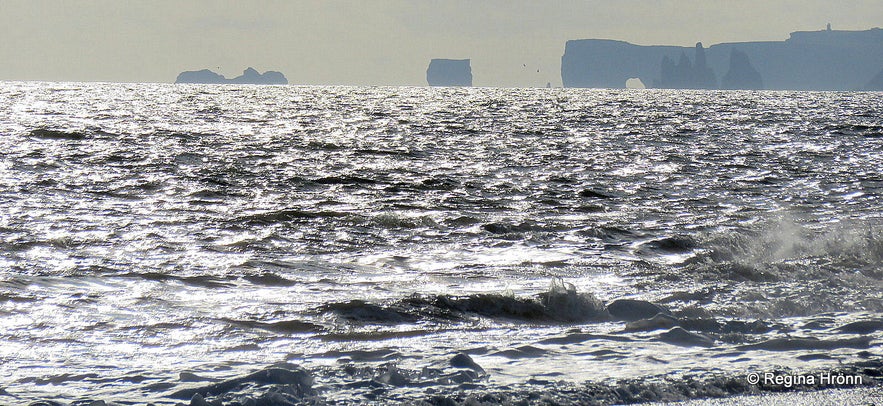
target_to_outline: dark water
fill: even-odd
[[[500,402],[535,401],[622,403],[751,393],[770,389],[747,384],[746,373],[769,371],[845,371],[863,376],[865,385],[879,385],[883,337],[883,98],[880,93],[647,91],[535,89],[198,86],[149,84],[4,83],[0,92],[0,404],[25,404],[42,399],[77,404],[99,399],[126,404],[187,404],[195,392],[226,404],[306,402]]]

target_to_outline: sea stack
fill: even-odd
[[[432,59],[426,73],[427,81],[430,86],[472,86],[472,75],[470,63],[470,59],[455,60],[453,59]]]
[[[729,70],[722,79],[722,89],[736,89],[759,90],[764,88],[762,78],[760,74],[751,63],[747,54],[732,47],[730,57]]]

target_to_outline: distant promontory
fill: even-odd
[[[638,79],[648,87],[686,89],[762,89],[785,90],[877,90],[883,83],[883,29],[877,28],[861,31],[847,31],[831,30],[829,25],[827,30],[795,32],[786,41],[742,42],[716,44],[705,49],[700,42],[694,47],[666,46],[641,46],[622,41],[603,39],[572,40],[567,42],[561,64],[561,74],[564,87],[612,88],[626,87],[626,81]]]
[[[457,60],[453,59],[432,59],[427,70],[426,75],[427,81],[430,86],[472,86],[473,79],[471,70],[470,59]]]
[[[232,79],[226,79],[224,76],[207,69],[196,71],[189,71],[181,72],[174,83],[207,84],[250,84],[273,85],[283,85],[288,84],[288,81],[282,73],[274,71],[267,71],[262,74],[253,68],[249,67],[239,76]]]

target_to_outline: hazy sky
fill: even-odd
[[[834,1],[830,0],[629,0],[607,1],[579,0],[265,0],[261,1],[145,0],[0,0],[0,80],[172,82],[180,71],[208,68],[233,78],[247,67],[282,71],[292,84],[362,84],[425,85],[425,70],[431,58],[471,58],[475,86],[527,86],[560,85],[560,59],[567,39],[594,38],[620,39],[639,44],[691,45],[701,40],[706,46],[721,42],[786,39],[791,31],[823,29],[829,21],[834,29],[857,30],[883,26],[883,0]]]

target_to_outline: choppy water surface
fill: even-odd
[[[718,92],[407,88],[210,86],[140,84],[6,83],[0,90],[0,404],[26,403],[40,399],[68,403],[99,399],[122,403],[187,404],[195,392],[230,405],[256,398],[269,402],[466,401],[469,397],[490,403],[520,400],[631,402],[757,392],[744,378],[748,372],[864,370],[866,384],[878,385],[883,339],[883,101],[880,93]]]

